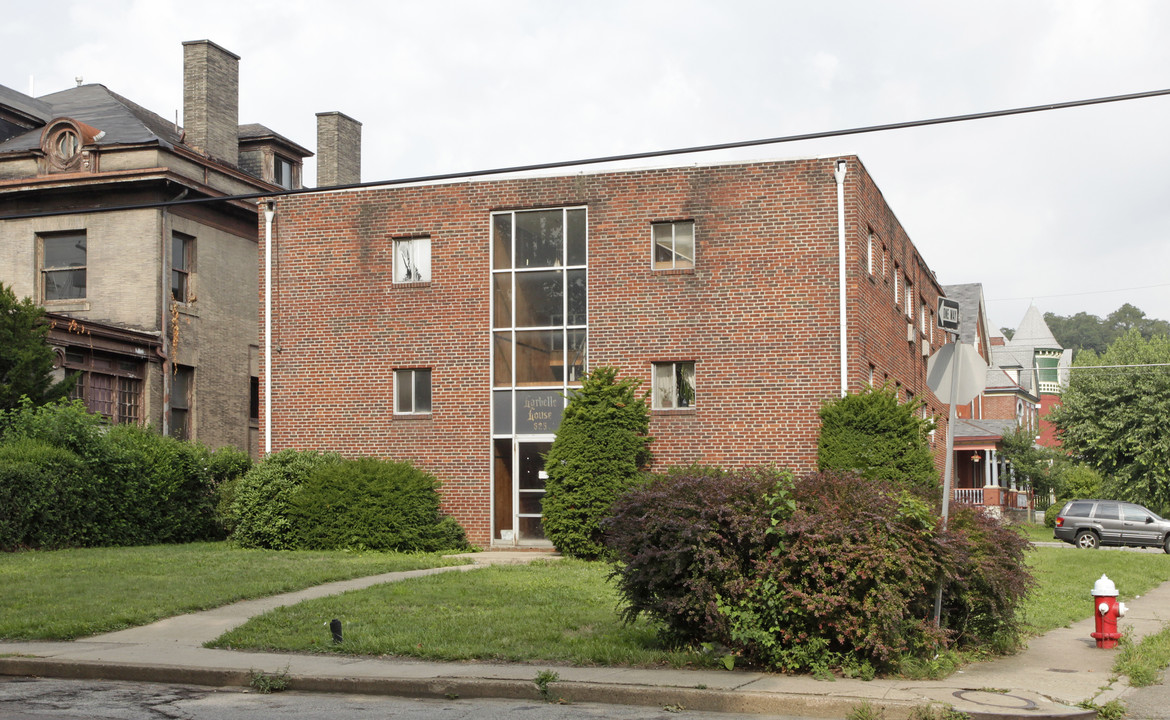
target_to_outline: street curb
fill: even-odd
[[[558,680],[547,684],[554,702],[666,707],[711,712],[779,715],[812,718],[841,718],[865,704],[881,711],[884,720],[910,720],[927,707],[937,710],[951,704],[975,720],[1035,720],[1042,717],[1063,720],[1092,720],[1097,713],[1079,708],[1011,711],[973,709],[966,702],[946,703],[925,699],[914,701],[866,697],[721,690],[671,686],[631,685]],[[438,677],[425,678],[323,677],[290,674],[285,677],[287,689],[306,692],[363,694],[440,699],[498,699],[542,701],[534,681],[492,678]],[[253,673],[238,669],[59,660],[48,658],[11,656],[0,658],[0,675],[68,679],[167,683],[216,687],[250,687]]]

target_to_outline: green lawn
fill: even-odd
[[[306,602],[266,614],[225,635],[214,644],[218,647],[373,655],[401,655],[432,659],[522,661],[595,665],[714,665],[709,655],[661,648],[652,624],[642,621],[626,627],[616,616],[618,601],[603,564],[565,560],[524,566],[502,566],[419,578]],[[0,638],[72,638],[144,623],[163,617],[349,577],[444,564],[442,557],[369,554],[251,551],[211,544],[0,554]],[[1028,552],[1039,585],[1024,604],[1024,619],[1036,634],[1091,616],[1090,589],[1103,572],[1116,583],[1124,601],[1170,579],[1170,558],[1162,553],[1043,547]],[[345,643],[335,647],[325,624],[334,617],[343,621]]]
[[[643,620],[626,627],[616,615],[617,595],[606,579],[608,566],[566,559],[523,566],[496,566],[465,573],[450,573],[379,586],[281,608],[253,620],[221,637],[211,646],[220,647],[375,655],[399,655],[438,660],[536,661],[582,665],[708,665],[715,659],[693,652],[662,650],[653,627]],[[334,617],[343,622],[344,644],[334,645],[324,624]]]
[[[284,552],[237,549],[225,543],[199,543],[183,545],[0,553],[0,639],[70,639],[149,623],[162,618],[219,606],[240,600],[287,592],[327,582],[375,574],[459,563],[433,555],[326,552]]]
[[[1023,523],[1015,526],[1015,527],[1021,531],[1029,541],[1036,542],[1057,542],[1054,537],[1052,529],[1042,524],[1034,523]]]

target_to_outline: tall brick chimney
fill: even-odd
[[[339,112],[329,112],[317,113],[317,187],[357,184],[361,182],[361,123]]]
[[[187,145],[199,150],[216,159],[234,166],[238,164],[239,60],[238,56],[208,40],[184,41],[184,127]]]

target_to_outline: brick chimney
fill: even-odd
[[[184,127],[186,144],[232,166],[238,165],[239,56],[207,40],[184,42]]]
[[[317,187],[357,184],[361,182],[361,123],[339,112],[317,113]]]

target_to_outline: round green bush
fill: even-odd
[[[1067,500],[1059,500],[1046,508],[1044,516],[1044,523],[1047,528],[1055,528],[1055,521]]]
[[[324,465],[314,470],[291,502],[289,515],[297,548],[305,549],[345,549],[411,551],[429,552],[469,547],[462,529],[453,519],[441,516],[437,479],[408,463],[364,458]]]
[[[0,446],[0,550],[13,550],[19,548],[56,548],[83,544],[97,528],[90,507],[92,495],[96,489],[82,459],[74,452],[42,441],[22,438]]]
[[[294,549],[297,545],[295,528],[289,516],[294,500],[311,474],[321,467],[342,462],[341,456],[334,453],[323,453],[290,449],[271,454],[254,466],[235,483],[234,494],[226,522],[235,527],[230,538],[245,548]]]

